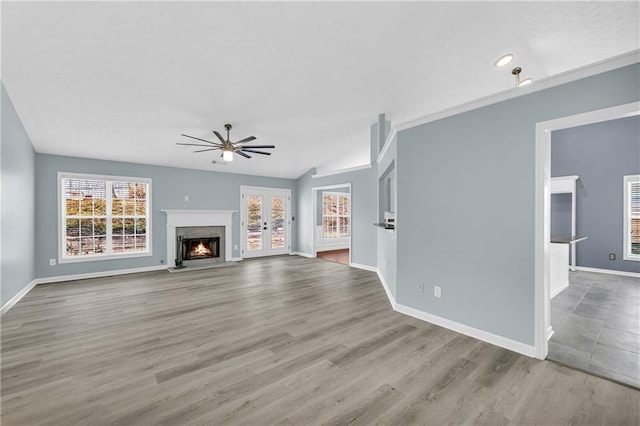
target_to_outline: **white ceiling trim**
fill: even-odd
[[[362,170],[364,170],[372,167],[372,164],[369,164],[365,165],[348,168],[332,171],[321,173],[317,173],[312,175],[311,177],[314,178],[318,178],[330,176],[340,174],[352,172]]]
[[[613,70],[617,69],[640,62],[640,48],[630,52],[559,74],[538,80],[534,80],[533,84],[523,87],[514,87],[506,91],[485,97],[421,118],[398,124],[394,130],[400,131],[473,110],[496,103],[515,98],[553,87]]]
[[[386,154],[389,148],[392,141],[396,136],[397,134],[397,129],[392,127],[392,131],[391,131],[386,139],[384,144],[377,158],[377,163],[380,164],[380,163]]]

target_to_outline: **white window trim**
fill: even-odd
[[[628,175],[623,177],[623,198],[624,202],[623,211],[623,260],[636,261],[640,261],[640,255],[635,255],[631,253],[631,249],[630,226],[632,217],[631,214],[630,195],[631,183],[640,182],[640,175]]]
[[[342,192],[322,191],[323,204],[324,202],[324,196],[328,195],[333,196],[343,196],[349,198],[349,210],[350,214],[348,215],[349,221],[349,235],[345,236],[337,237],[324,237],[324,207],[322,210],[323,212],[322,217],[323,221],[322,230],[323,228],[322,237],[322,247],[328,247],[332,245],[342,245],[349,244],[351,236],[351,194],[346,192]],[[344,216],[337,215],[337,218],[346,216],[342,215]]]
[[[152,234],[153,236],[152,217],[152,179],[148,178],[132,177],[108,175],[100,175],[84,173],[58,172],[57,175],[58,231],[58,263],[60,264],[101,261],[115,259],[119,259],[143,257],[151,257],[153,254]],[[146,183],[148,185],[147,198],[147,220],[146,225],[147,247],[147,251],[143,252],[89,256],[66,257],[66,247],[64,230],[66,226],[64,207],[62,201],[63,193],[62,180],[67,178],[76,179],[85,179],[134,182]]]

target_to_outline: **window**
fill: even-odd
[[[342,238],[350,237],[350,194],[343,193],[323,192],[323,239]]]
[[[631,175],[623,177],[624,185],[624,248],[623,259],[640,261],[640,175]]]
[[[59,173],[59,197],[61,209],[60,238],[60,250],[59,263],[94,260],[117,257],[146,256],[151,255],[151,231],[150,208],[151,179]]]

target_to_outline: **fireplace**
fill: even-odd
[[[177,269],[191,266],[200,267],[221,263],[225,261],[226,252],[225,247],[225,227],[221,226],[187,226],[185,227],[176,227],[175,260],[175,265]]]
[[[182,240],[183,260],[218,258],[220,257],[220,237],[214,237],[212,238],[183,238]]]
[[[167,216],[167,252],[169,271],[179,269],[178,264],[182,267],[194,267],[198,268],[211,266],[232,261],[232,217],[235,211],[211,210],[162,210]],[[219,238],[218,242],[210,242],[209,245],[213,255],[216,250],[215,257],[199,257],[197,253],[190,259],[184,261],[182,240],[188,239],[201,240]],[[197,249],[199,242],[195,245]]]

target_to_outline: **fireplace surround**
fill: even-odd
[[[178,237],[187,238],[219,238],[218,248],[219,252],[217,258],[210,257],[205,259],[190,259],[186,261],[185,265],[189,266],[195,262],[200,264],[228,262],[232,260],[232,215],[237,211],[217,210],[162,210],[167,216],[167,264],[169,268],[175,268],[175,260],[177,257]]]

